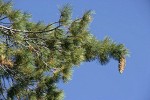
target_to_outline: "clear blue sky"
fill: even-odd
[[[112,59],[109,64],[105,66],[102,66],[96,61],[89,63],[85,63],[81,64],[80,68],[75,68],[72,79],[69,83],[60,85],[60,88],[64,89],[65,93],[65,100],[150,100],[150,1],[148,0],[88,0],[45,0],[13,0],[14,2],[15,8],[30,12],[33,16],[31,21],[37,21],[41,20],[46,23],[55,21],[59,18],[58,7],[63,4],[70,3],[73,7],[73,17],[78,17],[82,15],[85,10],[91,9],[95,11],[94,19],[90,26],[91,31],[98,39],[102,39],[106,36],[110,36],[115,41],[120,43],[124,43],[130,51],[130,57],[127,58],[127,62],[125,72],[121,75],[119,74],[118,69],[118,63]]]

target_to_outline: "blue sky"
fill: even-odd
[[[73,18],[80,17],[85,11],[90,9],[95,11],[97,14],[93,15],[94,19],[90,25],[90,29],[93,34],[100,40],[106,36],[110,36],[113,40],[119,43],[124,43],[126,47],[130,50],[130,57],[127,58],[127,62],[125,72],[121,75],[119,74],[118,69],[118,63],[112,59],[108,65],[102,66],[96,61],[89,63],[85,63],[81,64],[80,68],[74,68],[74,71],[72,79],[69,83],[65,84],[60,84],[59,87],[65,91],[65,100],[150,100],[150,60],[149,62],[150,54],[150,44],[149,46],[150,40],[150,0],[92,0],[88,1],[82,0],[13,0],[14,2],[15,8],[20,9],[24,11],[30,12],[32,15],[32,21],[38,21],[40,20],[46,23],[56,21],[59,17],[58,7],[64,4],[69,3],[73,6]]]

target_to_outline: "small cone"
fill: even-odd
[[[13,62],[11,60],[5,59],[7,58],[3,55],[1,55],[0,58],[0,64],[3,65],[7,66],[11,68],[13,67]]]
[[[3,55],[1,55],[0,58],[0,63],[1,63],[5,60],[5,56]]]
[[[126,61],[125,57],[122,57],[119,62],[119,72],[122,74],[125,68],[126,62]]]
[[[13,67],[13,62],[10,60],[6,60],[5,65],[6,65],[11,68]]]

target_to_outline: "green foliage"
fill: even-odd
[[[83,62],[88,62],[92,61],[96,59],[103,65],[108,63],[111,58],[117,60],[119,63],[121,58],[126,56],[128,53],[127,49],[125,48],[123,44],[118,44],[114,42],[109,38],[107,37],[100,41],[93,37],[88,29],[89,24],[92,18],[92,11],[88,11],[84,13],[82,17],[74,20],[71,18],[72,10],[69,4],[59,9],[60,13],[60,18],[58,22],[50,23],[47,25],[41,22],[35,23],[29,21],[30,15],[26,13],[24,13],[19,10],[13,10],[11,2],[5,2],[2,0],[0,0],[0,61],[0,99],[19,99],[42,100],[63,100],[63,91],[58,88],[56,84],[60,81],[67,82],[71,79],[72,71],[73,66],[79,66]],[[6,86],[6,83],[10,84]]]
[[[72,10],[70,5],[68,4],[64,6],[59,9],[60,13],[61,13],[59,21],[60,21],[60,24],[64,25],[68,25],[70,23]]]

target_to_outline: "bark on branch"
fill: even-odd
[[[60,25],[52,29],[40,31],[28,31],[24,30],[23,32],[23,30],[19,30],[6,27],[7,26],[0,25],[0,30],[3,30],[13,32],[17,32],[30,33],[41,33],[50,32],[55,30],[62,26],[63,25]]]

